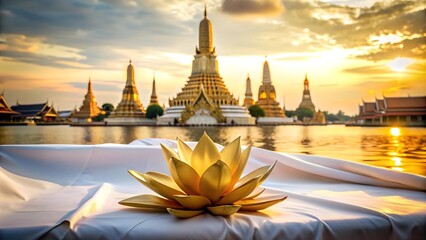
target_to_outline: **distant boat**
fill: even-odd
[[[36,124],[34,120],[33,119],[29,119],[25,121],[24,122],[29,126],[36,126]]]

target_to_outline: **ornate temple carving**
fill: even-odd
[[[279,104],[276,100],[276,92],[271,80],[269,65],[266,59],[263,66],[263,75],[262,84],[259,88],[258,96],[258,100],[255,105],[259,105],[265,112],[265,117],[285,117],[285,115],[283,111],[284,110],[280,108]]]
[[[138,91],[136,87],[134,75],[134,69],[130,60],[127,70],[127,78],[125,87],[122,94],[122,98],[120,102],[116,108],[111,114],[108,118],[124,118],[145,117],[145,111],[143,106],[140,101]]]
[[[88,120],[86,121],[91,122],[91,118],[98,116],[101,112],[101,109],[98,107],[97,102],[95,96],[93,92],[92,85],[90,78],[89,79],[87,91],[87,92],[83,101],[82,105],[78,111],[77,110],[73,116],[73,118]]]
[[[301,103],[299,104],[299,108],[306,108],[310,109],[315,112],[315,107],[312,101],[310,93],[309,85],[309,81],[307,77],[307,74],[305,74],[304,87],[304,89]]]
[[[200,92],[195,100],[192,104],[186,106],[185,110],[182,113],[182,122],[186,122],[191,119],[193,122],[188,123],[197,124],[205,123],[212,124],[223,123],[225,120],[220,108],[215,105],[208,97],[205,92],[202,84],[200,87]],[[211,117],[215,119],[214,122],[208,118]]]

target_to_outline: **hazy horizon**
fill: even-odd
[[[123,0],[119,1],[105,0],[12,1],[4,0],[0,6],[1,19],[0,38],[0,90],[4,92],[9,105],[14,105],[18,99],[21,104],[41,103],[47,100],[62,111],[80,107],[86,93],[88,79],[91,78],[94,92],[99,105],[109,102],[116,106],[120,100],[126,77],[126,68],[130,58],[135,69],[135,79],[142,103],[145,107],[149,104],[154,70],[159,101],[168,105],[168,99],[176,95],[185,84],[191,72],[191,65],[198,39],[198,26],[203,17],[204,6],[206,2],[208,15],[213,25],[214,43],[218,57],[220,73],[230,91],[243,103],[246,77],[250,75],[255,101],[261,80],[263,63],[266,55],[270,66],[272,82],[277,92],[277,100],[291,110],[296,109],[302,99],[303,81],[306,73],[310,81],[311,95],[316,108],[335,113],[339,110],[351,115],[357,113],[359,104],[362,100],[369,101],[386,96],[415,96],[426,95],[426,35],[425,31],[426,5],[424,1],[327,0],[322,1],[276,0],[219,0],[209,1]]]

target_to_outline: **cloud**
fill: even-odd
[[[387,79],[391,79],[395,78],[395,71],[390,71],[392,68],[389,63],[386,65],[377,64],[373,65],[366,65],[362,66],[345,68],[340,71],[344,73],[366,75],[373,76],[378,79],[378,78]],[[409,75],[412,77],[420,78],[417,80],[421,80],[422,76],[424,76],[424,71],[426,64],[425,62],[415,62],[405,67],[403,67],[403,71],[399,73]]]
[[[92,80],[92,86],[93,90],[95,93],[99,91],[108,92],[119,93],[123,88],[123,83],[119,82],[115,82],[99,80]],[[79,89],[81,89],[87,91],[87,82],[68,82],[65,84],[68,84],[73,87]]]
[[[372,66],[368,66],[354,67],[343,69],[342,70],[343,72],[357,74],[371,74],[369,75],[376,74],[389,74],[389,68],[379,65],[380,66],[374,65]]]
[[[164,11],[146,8],[143,1],[137,1],[137,6],[130,6],[132,1],[110,2],[92,1],[94,2],[76,0],[72,1],[59,0],[55,1],[40,0],[36,3],[32,1],[8,1],[3,3],[1,12],[2,24],[2,32],[0,39],[4,39],[8,36],[23,36],[27,39],[37,40],[32,42],[34,47],[47,46],[51,47],[59,46],[65,50],[77,49],[79,54],[85,58],[76,60],[79,64],[70,64],[68,59],[61,58],[57,60],[58,53],[54,56],[45,56],[46,51],[41,51],[36,54],[28,49],[24,50],[15,46],[20,42],[14,41],[2,42],[0,46],[3,48],[7,47],[7,56],[13,58],[17,56],[16,61],[25,61],[45,66],[83,68],[88,65],[97,68],[113,68],[117,64],[111,64],[112,61],[126,61],[130,58],[134,59],[147,53],[160,48],[165,51],[178,51],[186,52],[194,46],[196,35],[195,29],[192,25],[196,26],[195,20],[183,22],[173,15]],[[122,48],[132,49],[129,55],[122,55],[113,50]],[[202,9],[198,13],[202,15]]]
[[[265,16],[281,14],[284,10],[284,6],[280,0],[225,0],[222,5],[222,11],[226,13],[238,15],[260,15]]]
[[[360,7],[336,5],[331,3],[316,1],[282,0],[287,12],[281,15],[282,23],[271,36],[282,34],[293,41],[287,40],[287,45],[283,45],[283,51],[289,51],[286,49],[292,47],[291,43],[297,43],[297,48],[313,51],[329,48],[341,47],[349,49],[358,49],[360,53],[357,57],[374,61],[391,59],[396,56],[424,59],[426,55],[424,45],[426,13],[426,4],[422,1],[402,1],[398,0],[382,2],[378,2],[369,7]],[[376,44],[370,40],[375,37],[386,37],[392,34],[399,34],[401,39],[396,43]],[[404,46],[401,50],[399,45]]]
[[[203,3],[196,0],[103,0],[95,1],[73,0],[40,0],[36,2],[28,1],[4,1],[1,10],[2,33],[0,39],[4,39],[8,36],[23,36],[40,50],[37,52],[25,50],[25,45],[16,41],[0,42],[0,48],[8,47],[2,50],[2,55],[6,56],[12,61],[21,61],[46,66],[65,68],[86,68],[118,70],[120,62],[126,62],[130,58],[148,68],[168,72],[175,76],[187,76],[190,70],[181,70],[187,65],[182,65],[163,53],[185,54],[191,56],[197,43],[198,25],[203,13]],[[356,48],[361,52],[353,57],[376,61],[390,59],[395,56],[423,59],[425,55],[424,39],[425,35],[425,4],[421,1],[392,1],[380,2],[366,7],[338,5],[332,2],[289,0],[270,0],[266,1],[254,0],[216,0],[208,3],[209,16],[213,24],[215,43],[219,55],[271,55],[283,53],[316,52],[338,47],[349,49]],[[401,34],[401,41],[379,45],[370,41],[372,37],[390,34]],[[279,14],[273,19],[247,18],[243,20],[233,21],[232,17],[242,15],[257,15],[266,16],[273,13]],[[57,53],[61,52],[66,54],[47,54],[46,49]],[[303,60],[302,56],[296,59]]]

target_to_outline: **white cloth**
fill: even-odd
[[[166,212],[146,211],[119,205],[118,201],[136,195],[153,192],[140,184],[127,173],[128,168],[142,172],[155,171],[170,174],[158,143],[176,147],[176,141],[161,139],[146,139],[135,141],[128,145],[113,144],[91,145],[0,145],[0,239],[36,239],[43,237],[94,239],[279,239],[426,239],[426,177],[396,172],[352,162],[321,157],[295,154],[285,154],[253,148],[247,165],[246,172],[278,160],[275,170],[261,186],[266,189],[262,196],[277,194],[287,195],[288,199],[265,210],[254,212],[237,213],[228,218],[204,214],[185,220],[178,219]]]

